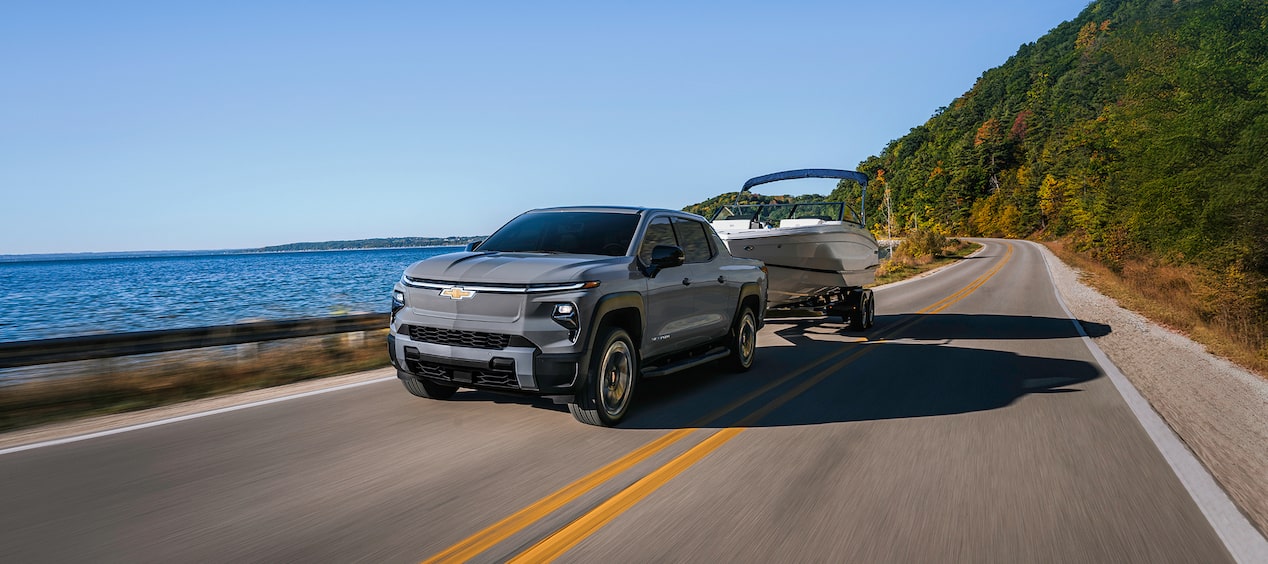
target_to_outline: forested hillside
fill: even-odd
[[[1023,45],[1003,66],[984,72],[972,89],[859,167],[871,176],[885,172],[874,188],[890,187],[897,223],[906,228],[924,227],[955,234],[1068,239],[1074,247],[1116,271],[1131,265],[1128,284],[1176,303],[1196,302],[1196,320],[1174,317],[1167,321],[1200,333],[1208,326],[1224,338],[1244,343],[1252,365],[1268,364],[1268,12],[1264,0],[1100,0],[1032,44]],[[1148,280],[1172,265],[1191,270],[1171,281]]]
[[[895,223],[902,230],[925,229],[955,235],[1061,238],[1116,272],[1126,264],[1189,267],[1196,284],[1179,283],[1173,291],[1202,300],[1202,316],[1228,326],[1267,362],[1268,281],[1268,3],[1263,0],[1100,0],[1033,43],[1023,45],[1003,66],[986,71],[969,91],[858,166],[871,177],[868,217],[877,231],[883,190],[890,189]]]
[[[929,227],[953,233],[1021,237],[1040,231],[1046,236],[1074,235],[1077,243],[1111,265],[1123,256],[1143,255],[1268,274],[1268,51],[1268,4],[1260,0],[1101,0],[1034,43],[1022,46],[1002,67],[986,71],[970,91],[859,166],[873,177],[881,169],[892,191],[896,218],[903,227]]]
[[[840,187],[828,196],[816,194],[810,194],[797,196],[787,195],[763,195],[758,193],[744,192],[737,201],[735,192],[727,193],[714,197],[702,202],[685,207],[684,211],[697,214],[709,219],[721,206],[735,203],[744,204],[771,204],[828,201],[843,201],[857,208],[859,191],[857,183],[841,181],[849,188]]]

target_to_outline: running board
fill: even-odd
[[[653,368],[641,371],[642,376],[648,378],[664,376],[672,374],[707,363],[724,358],[730,354],[730,350],[724,347],[721,347],[711,350],[707,353],[700,356],[688,358],[665,366]]]

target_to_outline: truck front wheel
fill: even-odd
[[[636,350],[628,333],[619,327],[610,327],[600,333],[591,356],[589,375],[581,401],[569,404],[569,409],[574,418],[583,423],[601,426],[614,426],[624,418],[630,405],[638,375],[638,360]]]

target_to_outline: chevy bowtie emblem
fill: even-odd
[[[439,295],[448,297],[454,300],[460,300],[470,298],[477,292],[465,290],[463,287],[454,286],[442,290]]]

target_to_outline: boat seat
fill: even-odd
[[[826,223],[825,219],[807,217],[809,218],[787,219],[781,220],[779,224],[780,228],[789,227],[793,227],[808,226],[821,225]]]
[[[749,219],[730,219],[726,220],[718,220],[711,222],[714,229],[718,231],[737,230],[755,228],[757,227],[752,227]]]

